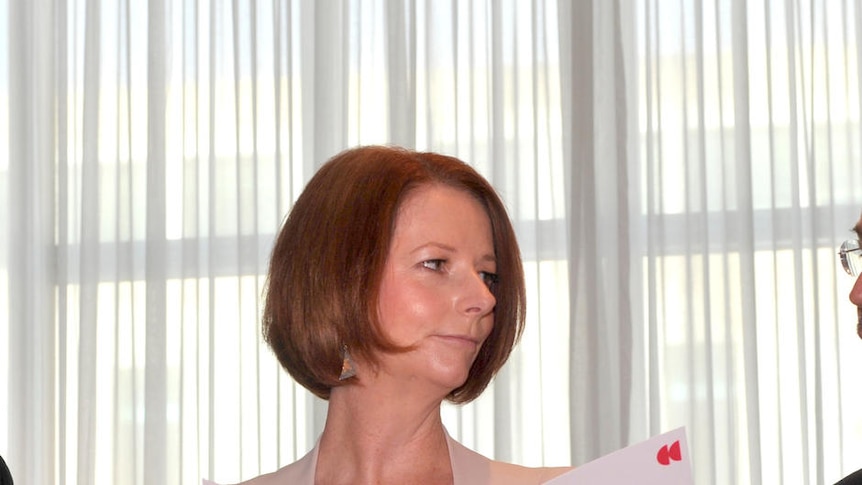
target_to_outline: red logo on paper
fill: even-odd
[[[673,461],[679,461],[682,459],[681,454],[680,445],[679,441],[676,441],[668,447],[668,445],[663,446],[657,453],[657,461],[662,465],[669,465]]]

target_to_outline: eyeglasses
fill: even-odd
[[[860,247],[860,241],[856,239],[851,239],[846,241],[841,245],[838,253],[839,259],[845,271],[851,276],[857,277],[862,271],[862,247]]]

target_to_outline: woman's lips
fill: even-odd
[[[474,348],[479,344],[478,340],[470,336],[466,335],[437,335],[436,337],[442,340],[451,344],[456,345],[468,346]]]

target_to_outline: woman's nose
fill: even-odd
[[[496,304],[496,299],[490,289],[485,279],[482,274],[477,273],[465,278],[464,290],[460,304],[464,312],[482,315],[486,314],[492,311]]]

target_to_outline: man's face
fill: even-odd
[[[849,295],[849,298],[852,303],[857,306],[858,310],[857,332],[862,339],[862,273],[857,278],[855,283]],[[862,241],[862,215],[856,223],[853,229],[856,234],[858,239]]]

